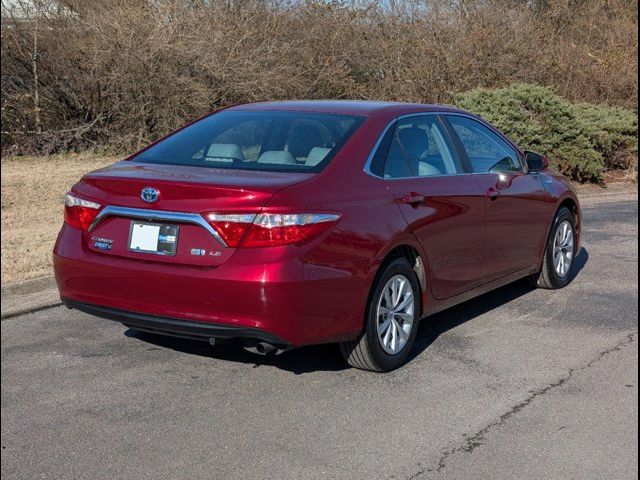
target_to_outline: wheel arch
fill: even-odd
[[[581,211],[579,203],[576,199],[569,195],[570,196],[566,196],[559,201],[553,216],[552,222],[556,217],[561,208],[568,208],[573,215],[575,220],[576,232],[578,243],[577,247],[580,248],[582,235],[582,218]]]
[[[421,316],[424,312],[425,297],[428,293],[427,284],[428,268],[426,259],[422,253],[414,246],[407,243],[403,243],[394,247],[386,253],[377,269],[375,278],[377,279],[388,263],[398,258],[403,258],[407,260],[413,269],[418,280],[421,290],[420,310]]]
[[[578,252],[581,246],[581,228],[582,224],[581,217],[581,212],[579,203],[572,195],[566,195],[559,199],[553,212],[548,225],[546,234],[544,238],[545,240],[540,252],[539,267],[541,268],[548,243],[559,211],[563,208],[569,209],[574,215],[576,225],[577,245]]]

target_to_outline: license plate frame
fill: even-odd
[[[136,220],[131,220],[127,245],[128,251],[136,253],[149,254],[163,256],[175,256],[177,253],[178,241],[180,226],[172,224],[151,222]]]

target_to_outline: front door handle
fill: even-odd
[[[414,192],[407,195],[401,199],[402,203],[410,205],[413,207],[417,207],[421,204],[423,204],[425,200],[424,196]]]

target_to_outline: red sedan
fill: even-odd
[[[412,349],[419,321],[434,313],[526,276],[542,288],[562,288],[570,281],[580,242],[581,214],[576,192],[567,180],[549,168],[545,156],[521,150],[498,130],[472,114],[442,106],[365,102],[305,101],[240,105],[211,114],[167,136],[121,162],[83,176],[66,197],[65,220],[54,250],[54,266],[61,297],[67,306],[122,323],[137,330],[216,342],[238,338],[244,347],[265,355],[308,344],[339,342],[345,359],[354,367],[385,372],[401,366]]]

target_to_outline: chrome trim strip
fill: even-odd
[[[209,232],[224,248],[229,248],[226,243],[215,230],[201,215],[194,213],[188,213],[152,210],[113,206],[105,206],[98,214],[87,230],[90,232],[105,218],[110,216],[119,217],[134,218],[151,221],[166,221],[183,223],[187,223],[200,226]]]
[[[517,146],[506,136],[479,117],[471,114],[466,114],[462,112],[454,112],[442,111],[432,112],[420,112],[401,115],[394,118],[388,123],[378,138],[365,162],[364,171],[369,176],[386,181],[413,179],[419,179],[449,177],[471,175],[495,175],[495,173],[487,172],[466,172],[451,174],[447,174],[419,177],[421,176],[390,178],[381,177],[371,172],[371,164],[376,153],[389,129],[398,121],[407,118],[419,116],[436,115],[434,116],[445,115],[452,115],[468,118],[487,126],[514,149],[518,155],[521,165],[522,171],[512,173],[527,173],[524,168],[522,160]]]

